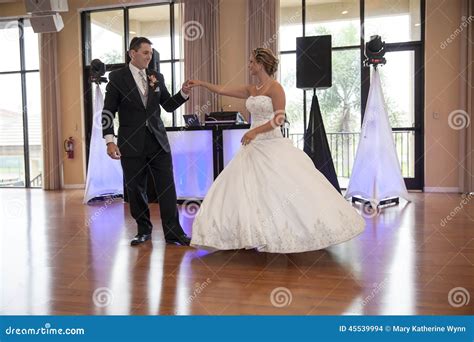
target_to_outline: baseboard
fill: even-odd
[[[64,186],[63,184],[63,189],[83,189],[85,188],[85,184],[65,184]]]
[[[460,191],[459,187],[424,187],[424,192],[431,193],[460,193]]]

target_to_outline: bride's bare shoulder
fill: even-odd
[[[269,91],[272,95],[272,97],[275,96],[284,96],[284,89],[281,84],[277,81],[275,81],[277,80],[273,81],[270,87]]]

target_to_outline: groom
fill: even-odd
[[[152,56],[151,41],[144,37],[135,37],[130,41],[129,54],[131,60],[128,66],[110,73],[106,91],[102,116],[103,133],[107,146],[107,154],[112,158],[121,160],[132,217],[136,220],[138,227],[138,233],[131,241],[132,246],[139,245],[151,239],[152,227],[146,192],[147,186],[147,170],[149,169],[156,185],[164,234],[166,242],[181,245],[189,245],[190,239],[184,232],[180,224],[176,205],[177,199],[174,181],[170,148],[165,128],[160,116],[161,112],[160,105],[168,112],[174,111],[188,99],[190,89],[186,82],[179,93],[171,96],[166,88],[163,75],[147,69]],[[117,145],[114,140],[113,118],[118,110],[120,122]]]

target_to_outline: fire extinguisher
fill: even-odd
[[[68,159],[73,159],[74,157],[74,139],[71,137],[70,137],[64,141],[64,149],[67,154]]]

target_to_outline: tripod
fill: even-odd
[[[326,133],[315,88],[313,88],[313,94],[308,127],[304,136],[304,151],[312,160],[316,168],[323,174],[339,193],[341,192],[328,142]]]
[[[374,65],[368,100],[362,125],[360,138],[349,184],[345,197],[352,197],[352,202],[360,202],[365,206],[375,209],[383,206],[399,204],[399,197],[403,197],[408,200],[408,193],[402,175],[394,142],[383,95],[379,72],[376,66]]]

